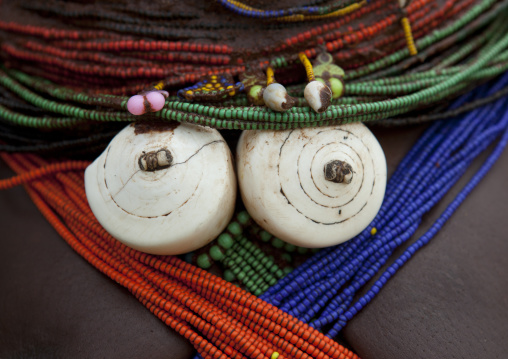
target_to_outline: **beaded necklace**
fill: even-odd
[[[72,151],[74,157],[85,146],[102,148],[111,135],[107,132],[86,137],[86,132],[95,133],[99,124],[159,119],[189,122],[225,129],[281,129],[363,121],[392,125],[423,122],[454,115],[499,99],[508,89],[506,76],[485,96],[468,103],[468,94],[446,112],[415,117],[415,113],[456,96],[508,70],[507,0],[412,0],[406,8],[395,1],[335,1],[329,6],[321,0],[312,1],[308,6],[277,11],[262,11],[230,0],[218,2],[238,14],[281,23],[250,22],[219,26],[195,14],[159,12],[135,9],[127,5],[103,5],[108,11],[91,12],[85,6],[74,12],[51,3],[44,11],[75,23],[80,29],[49,28],[0,20],[1,47],[5,64],[0,67],[0,129],[0,151]],[[289,251],[306,251],[289,246],[256,227],[242,211],[220,237],[195,259],[205,269],[214,261],[224,266],[226,278],[281,307],[282,311],[212,275],[174,257],[150,256],[127,248],[108,235],[94,219],[84,197],[82,175],[83,162],[50,163],[33,155],[1,155],[20,176],[0,183],[0,188],[28,182],[28,192],[49,221],[77,252],[110,277],[130,290],[151,312],[192,342],[203,357],[337,358],[356,356],[314,329],[324,329],[332,337],[377,294],[382,286],[422,245],[426,244],[489,168],[506,143],[506,134],[484,167],[425,236],[417,240],[381,276],[362,298],[354,296],[382,268],[395,248],[407,241],[418,226],[421,216],[443,196],[477,154],[506,129],[506,116],[500,120],[495,111],[507,111],[500,100],[491,105],[475,110],[460,121],[434,124],[407,157],[391,180],[384,205],[377,219],[364,233],[344,246],[322,250],[284,278],[291,268],[280,265],[250,240],[257,236]],[[174,96],[177,91],[213,75],[239,76],[250,69],[264,71],[269,67],[295,100],[295,108],[279,114],[263,107],[251,107],[245,94],[226,99],[222,104],[185,102]],[[318,114],[310,110],[302,96],[304,71],[299,59],[313,59],[326,50],[345,71],[344,96],[333,100],[327,111]],[[288,30],[287,37],[254,50],[219,42],[225,28],[241,30]],[[149,89],[158,80],[170,94],[162,111],[135,117],[126,112],[128,96]],[[82,137],[54,142],[21,133],[31,129],[84,131]],[[296,31],[291,22],[337,16],[335,20]],[[76,17],[107,19],[94,26]],[[186,22],[183,27],[165,23],[169,18]],[[26,9],[40,11],[37,5],[22,5]],[[446,161],[440,161],[445,153],[454,154]],[[413,193],[412,201],[400,199]],[[438,177],[433,184],[428,172]],[[474,130],[480,137],[470,140]],[[302,323],[283,311],[301,318]]]

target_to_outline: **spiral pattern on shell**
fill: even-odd
[[[339,126],[285,131],[245,131],[238,144],[237,171],[242,196],[245,206],[257,223],[276,236],[290,243],[306,247],[325,247],[340,243],[350,239],[367,227],[379,210],[383,199],[386,183],[386,161],[382,149],[374,136],[362,123]],[[346,179],[340,184],[325,178],[326,166],[339,160],[345,164],[340,168],[347,172],[341,176]],[[353,173],[347,173],[351,167]]]
[[[90,206],[96,217],[109,233],[127,245],[142,251],[157,254],[180,254],[202,247],[215,238],[229,222],[233,213],[236,196],[236,180],[233,170],[231,154],[229,148],[217,130],[189,124],[153,126],[133,125],[128,126],[115,137],[101,156],[87,168],[85,175],[85,187]]]

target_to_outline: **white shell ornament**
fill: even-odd
[[[244,131],[238,144],[237,153],[237,174],[244,206],[256,222],[269,232],[287,242],[303,247],[316,248],[331,246],[351,239],[369,225],[379,210],[383,199],[387,180],[386,159],[379,143],[367,127],[360,123],[339,126],[281,131]]]
[[[85,171],[85,188],[90,207],[100,223],[111,235],[132,248],[154,254],[181,254],[204,246],[221,233],[232,217],[236,198],[236,183],[230,150],[219,132],[214,129],[188,124],[130,124],[114,138],[103,153]]]
[[[315,112],[320,113],[324,112],[331,104],[332,96],[332,92],[330,88],[322,82],[318,81],[310,81],[306,86],[304,90],[304,96],[307,101],[309,105]]]
[[[266,106],[275,111],[283,112],[288,110],[294,106],[295,101],[292,97],[288,95],[287,91],[284,86],[278,83],[272,83],[266,87],[263,93],[263,99]]]

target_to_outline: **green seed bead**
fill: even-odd
[[[212,263],[212,262],[208,254],[204,253],[197,257],[197,262],[198,266],[204,269],[207,269],[211,267]]]
[[[248,223],[250,219],[250,215],[246,211],[242,211],[238,213],[237,218],[238,222],[243,225],[249,224]]]
[[[255,280],[255,284],[258,286],[260,286],[264,284],[265,283],[265,279],[261,276],[259,274]]]
[[[225,255],[222,250],[218,245],[215,245],[210,248],[209,253],[212,259],[218,261],[222,260],[225,256]]]
[[[260,239],[264,242],[268,242],[272,237],[272,235],[268,232],[263,230],[259,233]]]
[[[283,270],[279,269],[277,269],[274,274],[276,274],[274,275],[278,278],[281,278],[285,276],[285,274]]]
[[[272,240],[271,244],[276,248],[280,249],[281,248],[285,245],[285,242],[284,242],[280,239],[276,237],[275,236]]]
[[[288,266],[284,268],[283,269],[283,270],[285,274],[286,275],[292,272],[293,270],[293,268]]]
[[[236,275],[238,276],[236,276],[238,280],[243,281],[243,280],[246,276],[245,272],[241,271]]]
[[[240,235],[243,231],[241,225],[237,222],[234,221],[230,223],[227,228],[229,232],[236,236]]]
[[[235,281],[236,277],[232,271],[228,269],[227,268],[224,272],[224,279],[229,282]]]
[[[281,253],[281,258],[287,262],[291,262],[292,260],[292,256],[288,253],[283,253],[282,255]]]
[[[232,247],[234,243],[234,241],[230,234],[226,233],[222,233],[218,238],[218,240],[217,241],[220,246],[225,249],[228,249]]]
[[[288,243],[286,243],[284,247],[284,248],[287,252],[291,252],[290,253],[295,251],[296,250],[296,246],[292,244]]]

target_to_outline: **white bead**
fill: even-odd
[[[194,250],[207,244],[221,233],[232,217],[236,196],[236,180],[234,175],[230,150],[219,132],[213,129],[189,124],[181,124],[171,128],[167,128],[163,131],[155,130],[136,134],[134,125],[129,125],[114,138],[107,148],[85,171],[85,185],[87,197],[92,211],[101,224],[111,235],[130,247],[153,254],[180,254]],[[150,162],[159,170],[145,170]],[[167,150],[172,158],[168,160]]]
[[[379,210],[384,196],[386,181],[386,161],[381,147],[370,131],[361,123],[339,126],[281,131],[244,131],[238,144],[237,153],[237,174],[244,205],[255,221],[269,232],[287,242],[300,246],[317,248],[335,245],[350,239],[362,231],[373,219]],[[336,183],[325,179],[324,169],[327,164],[338,159],[348,164],[354,172],[343,176],[343,183]]]

